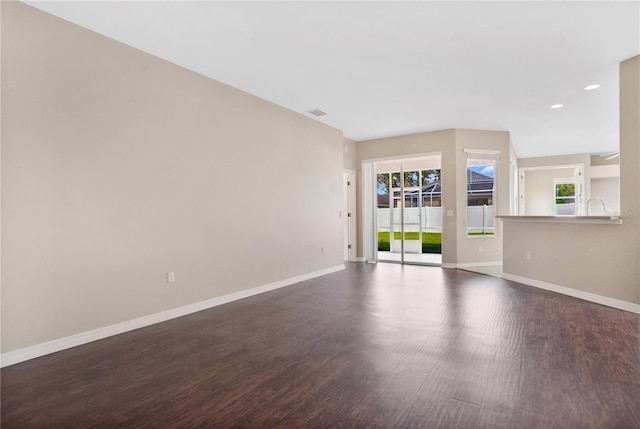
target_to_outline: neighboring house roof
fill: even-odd
[[[389,194],[388,192],[385,194],[378,194],[377,197],[377,204],[380,205],[389,205]]]
[[[440,196],[442,192],[442,186],[440,181],[437,181],[430,184],[426,185],[422,187],[422,194],[425,195],[434,195]]]
[[[467,169],[467,181],[468,183],[477,182],[486,182],[488,181],[493,182],[493,178],[472,170]]]
[[[488,195],[492,192],[493,188],[493,178],[471,170],[467,170],[467,196],[475,196]]]

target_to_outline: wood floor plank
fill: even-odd
[[[446,400],[429,400],[417,401],[404,413],[403,417],[398,426],[387,426],[390,427],[417,428],[472,428],[477,426],[480,408],[474,405],[452,399]]]
[[[441,428],[640,428],[640,316],[493,277],[457,270],[389,264],[350,264],[347,270],[1,369],[1,423],[3,428],[271,427],[276,428],[392,427]]]

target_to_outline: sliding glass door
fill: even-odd
[[[441,264],[442,221],[441,202],[442,198],[440,155],[382,161],[375,163],[376,185],[376,210],[375,214],[377,230],[377,260],[393,262],[427,264]]]

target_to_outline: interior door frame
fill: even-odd
[[[356,243],[357,239],[356,218],[356,172],[348,169],[344,169],[343,174],[343,210],[340,215],[343,219],[344,243],[344,261],[357,261],[357,247]]]

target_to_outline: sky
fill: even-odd
[[[486,165],[482,166],[473,166],[467,167],[471,170],[489,177],[494,178],[494,166],[492,165]]]

